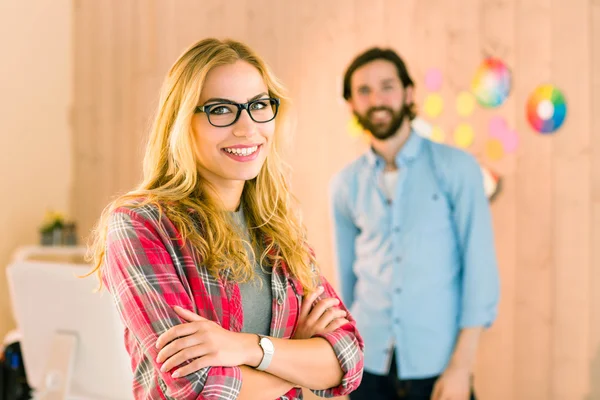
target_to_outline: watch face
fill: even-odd
[[[274,347],[271,341],[267,338],[261,338],[261,339],[260,343],[263,348],[265,352],[272,352],[274,351]]]

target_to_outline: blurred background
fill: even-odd
[[[492,206],[502,285],[499,319],[484,335],[478,359],[475,383],[480,400],[579,400],[600,399],[600,0],[591,0],[141,0],[0,0],[0,149],[0,233],[0,337],[15,327],[3,269],[19,246],[39,243],[48,211],[58,212],[77,225],[78,242],[82,243],[105,205],[116,195],[132,188],[140,180],[142,151],[162,80],[173,61],[194,41],[210,36],[235,38],[247,43],[264,57],[289,90],[295,105],[297,127],[288,159],[293,167],[293,189],[301,204],[309,234],[325,274],[336,285],[328,204],[328,183],[332,175],[365,149],[365,141],[357,132],[341,95],[343,72],[354,56],[372,45],[393,47],[405,60],[416,83],[417,104],[425,126],[424,135],[471,152],[503,182]],[[553,134],[538,134],[525,114],[531,94],[542,84],[552,85],[563,93],[568,112],[563,125]],[[511,75],[509,95],[501,106],[487,107],[473,101],[481,64],[490,58],[501,61]],[[493,131],[491,121],[502,121],[514,139],[508,143]]]

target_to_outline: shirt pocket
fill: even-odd
[[[414,222],[415,230],[421,234],[430,235],[440,233],[446,233],[453,230],[452,211],[446,194],[436,189],[425,194],[419,204],[415,209],[417,212],[413,214],[417,217]]]
[[[436,274],[440,272],[436,270],[456,258],[456,239],[452,211],[446,194],[440,190],[432,187],[420,196],[416,202],[411,205],[413,211],[406,214],[411,216],[411,224],[407,232],[406,245],[416,268],[422,271],[426,271]]]

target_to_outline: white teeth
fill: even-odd
[[[252,154],[257,151],[258,147],[259,146],[252,146],[254,147],[246,148],[227,148],[225,149],[228,153],[237,155],[242,156],[247,156]]]

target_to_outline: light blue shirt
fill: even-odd
[[[413,133],[396,157],[399,174],[392,202],[388,200],[383,183],[384,160],[370,150],[337,174],[331,183],[331,194],[338,269],[343,300],[356,320],[358,329],[365,341],[365,370],[374,374],[388,374],[392,348],[395,348],[400,379],[415,379],[431,377],[441,374],[449,362],[460,329],[467,327],[487,327],[495,320],[499,294],[499,281],[489,206],[484,190],[481,170],[476,160],[469,154],[454,148],[432,142]]]

